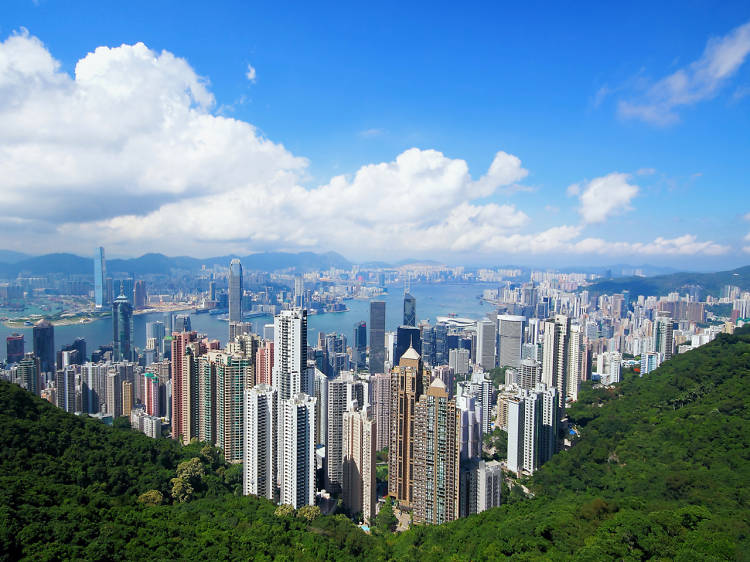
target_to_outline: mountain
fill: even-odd
[[[583,382],[579,399],[566,413],[581,435],[569,450],[558,453],[532,477],[520,482],[531,492],[527,497],[520,485],[504,486],[504,506],[440,526],[418,526],[402,534],[392,534],[378,516],[371,535],[364,534],[342,515],[320,517],[311,508],[281,509],[264,499],[238,496],[240,465],[226,465],[214,448],[197,443],[182,448],[169,439],[151,439],[120,427],[108,427],[94,420],[68,414],[12,384],[0,381],[0,516],[0,560],[37,559],[161,559],[430,560],[495,560],[508,557],[524,560],[741,560],[750,550],[750,402],[750,326],[670,360],[644,378],[625,372],[623,382],[613,388],[598,388]]]
[[[585,288],[593,295],[618,293],[629,289],[631,296],[644,295],[653,295],[662,296],[674,291],[682,293],[692,288],[699,288],[703,293],[718,296],[723,286],[728,284],[738,286],[743,290],[750,290],[750,265],[733,270],[711,273],[693,273],[685,272],[649,277],[625,277],[598,281]]]
[[[216,265],[227,267],[234,256],[215,257],[202,259],[183,256],[170,257],[157,253],[150,253],[137,258],[121,259],[116,258],[107,260],[107,274],[116,275],[133,274],[137,275],[160,274],[168,275],[175,271],[198,272],[204,264],[209,267]],[[352,263],[338,253],[330,252],[317,254],[312,252],[289,253],[281,252],[266,252],[240,257],[244,270],[273,271],[291,269],[299,271],[324,270],[332,267],[345,269],[349,269]],[[59,253],[25,258],[13,263],[0,263],[0,276],[7,278],[14,278],[19,274],[29,275],[66,274],[93,275],[93,259],[66,253]]]
[[[0,263],[14,263],[32,257],[27,254],[15,251],[9,250],[4,250],[0,249]]]

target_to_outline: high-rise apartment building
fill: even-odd
[[[243,456],[244,390],[251,387],[252,383],[248,383],[252,378],[252,360],[248,357],[217,352],[209,352],[209,358],[215,364],[216,376],[216,443],[223,451],[225,459],[229,462],[242,462]]]
[[[256,377],[256,384],[263,384],[272,385],[272,375],[274,356],[274,342],[266,340],[258,349],[256,353],[255,369]]]
[[[532,359],[522,359],[518,371],[518,383],[521,388],[529,390],[535,388],[538,383],[541,382],[541,374],[542,368],[539,362]]]
[[[76,412],[76,389],[75,382],[76,374],[74,368],[71,367],[57,370],[55,377],[55,391],[56,405],[67,412],[72,413]]]
[[[558,315],[553,319],[546,320],[544,326],[544,344],[542,370],[542,382],[549,387],[556,387],[560,409],[564,408],[569,383],[568,383],[570,364],[570,343],[571,323],[570,318],[564,315]]]
[[[660,353],[664,361],[668,360],[673,356],[674,350],[674,339],[673,335],[674,325],[670,312],[660,311],[657,315],[654,326],[653,346],[653,350]]]
[[[212,360],[210,354],[203,354],[198,359],[198,437],[200,441],[215,444],[217,441],[216,424],[217,416],[217,387],[216,362]]]
[[[277,477],[280,482],[280,503],[291,505],[296,508],[306,505],[313,505],[315,498],[315,445],[314,440],[316,399],[303,393],[298,393],[288,399],[279,401],[281,429],[278,433],[280,440],[278,444],[280,462],[277,468]]]
[[[364,406],[365,395],[363,382],[359,380],[350,372],[345,372],[336,378],[328,381],[327,397],[328,401],[327,408],[326,471],[327,480],[326,484],[328,491],[336,491],[340,489],[343,483],[342,460],[342,450],[344,437],[343,430],[343,416],[352,402]]]
[[[23,359],[19,362],[17,373],[23,387],[34,395],[39,396],[41,391],[40,377],[41,379],[40,362],[34,353],[27,353]]]
[[[380,373],[371,377],[371,386],[373,394],[374,412],[374,417],[377,427],[381,428],[376,435],[376,450],[380,451],[389,446],[390,413],[391,403],[391,375],[387,373]]]
[[[311,393],[312,389],[312,375],[307,372],[307,311],[299,308],[284,310],[274,318],[274,348],[272,384],[279,392],[278,400],[287,400],[298,392]]]
[[[94,286],[95,306],[98,310],[102,308],[107,304],[108,304],[106,296],[106,265],[104,247],[99,247],[95,250],[94,257]]]
[[[342,422],[342,469],[343,503],[345,509],[352,514],[361,513],[362,519],[366,522],[370,522],[374,519],[376,508],[376,442],[377,426],[372,414],[372,408],[368,405],[357,409],[351,402],[348,409],[343,415]]]
[[[533,390],[522,390],[508,402],[508,469],[517,473],[533,473],[557,451],[558,416],[559,412],[556,388],[540,384]]]
[[[385,324],[386,306],[384,301],[371,301],[370,306],[370,347],[369,368],[371,373],[375,374],[384,372],[385,366]]]
[[[413,511],[415,523],[430,524],[439,524],[456,519],[459,515],[459,469],[460,465],[459,416],[454,400],[450,400],[444,383],[437,377],[417,402],[415,409]]]
[[[276,484],[276,438],[277,434],[276,425],[278,417],[277,406],[277,391],[266,384],[260,384],[243,392],[245,400],[243,482],[243,492],[246,496],[250,494],[274,500]]]
[[[498,507],[501,505],[502,497],[501,493],[503,480],[503,474],[501,465],[499,461],[479,461],[477,469],[477,507],[476,512],[480,513],[494,507]]]
[[[189,397],[193,395],[189,387],[190,377],[190,360],[185,360],[186,355],[189,345],[197,340],[197,332],[173,332],[171,343],[171,372],[172,394],[171,415],[172,439],[182,438],[189,423],[185,416],[190,414],[184,408],[184,404],[190,402]],[[197,399],[197,391],[194,395]]]
[[[128,381],[122,381],[122,415],[129,417],[134,404],[134,387],[132,382]]]

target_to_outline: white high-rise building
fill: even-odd
[[[520,390],[518,394],[508,401],[508,469],[514,472],[533,473],[557,451],[558,408],[556,388],[547,388],[544,384],[540,384],[533,390]]]
[[[321,444],[325,445],[327,441],[327,422],[328,416],[327,412],[328,400],[328,386],[329,380],[324,373],[317,369],[314,369],[314,395],[316,399],[316,421],[315,440],[316,444]]]
[[[384,373],[372,376],[371,380],[371,384],[373,392],[374,412],[374,416],[378,429],[377,434],[376,449],[381,450],[387,448],[389,444],[390,412],[391,402],[391,373]]]
[[[477,472],[477,505],[476,512],[479,513],[491,508],[501,506],[501,493],[503,478],[502,468],[499,461],[479,461]]]
[[[659,311],[654,326],[654,340],[653,351],[661,353],[664,361],[668,360],[673,356],[674,350],[674,341],[673,336],[674,324],[669,312]]]
[[[343,416],[342,433],[343,440],[342,463],[343,505],[351,514],[361,513],[365,522],[371,522],[375,516],[376,506],[376,441],[377,425],[372,416],[372,408],[368,405],[361,409],[355,408],[355,402],[351,402]]]
[[[350,404],[354,401],[358,406],[365,404],[365,384],[349,371],[341,373],[338,378],[328,381],[328,388],[326,458],[326,471],[327,479],[326,488],[330,491],[339,489],[343,482],[342,455],[343,439],[343,416]]]
[[[568,359],[569,363],[568,370],[568,376],[566,390],[566,398],[576,402],[578,396],[578,391],[581,380],[583,380],[583,373],[584,363],[583,359],[584,347],[584,335],[582,327],[577,324],[572,324],[570,328],[569,348]]]
[[[621,379],[621,371],[622,357],[620,353],[616,352],[605,352],[597,355],[597,372],[600,376],[601,384],[608,385],[619,383]]]
[[[480,365],[487,370],[495,368],[495,354],[496,336],[495,323],[489,320],[483,320],[478,322],[477,327],[477,336],[476,363]]]
[[[564,315],[558,315],[553,319],[545,321],[542,373],[542,382],[549,387],[553,387],[557,389],[560,408],[564,408],[568,387],[568,382],[570,363],[569,357],[571,324],[570,319]]]
[[[660,352],[651,352],[643,352],[641,355],[640,376],[647,374],[653,371],[660,366],[662,359]]]
[[[462,348],[460,349],[451,349],[449,352],[449,365],[451,369],[453,369],[454,374],[458,376],[463,376],[469,373],[470,351]]]
[[[297,393],[302,392],[309,394],[313,393],[312,382],[312,373],[307,373],[307,311],[299,308],[284,310],[274,318],[274,359],[272,381],[279,394],[279,400],[285,400]]]
[[[524,316],[508,315],[497,315],[497,346],[498,366],[518,368],[521,358],[521,346],[523,341],[525,318]]]
[[[277,391],[264,383],[244,391],[245,408],[244,435],[243,494],[263,497],[273,500],[276,480],[276,447]]]
[[[526,389],[533,389],[541,380],[541,366],[539,362],[532,359],[525,359],[521,360],[518,372],[518,383],[521,388]]]
[[[280,462],[278,468],[278,478],[280,482],[280,503],[291,505],[296,508],[306,505],[313,505],[315,498],[315,446],[314,439],[316,399],[303,393],[298,393],[289,399],[280,401],[280,416],[282,427],[280,432],[281,440],[278,445]]]

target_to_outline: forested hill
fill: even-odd
[[[235,496],[239,482],[237,467],[228,467],[212,448],[198,444],[182,448],[168,440],[157,440],[69,415],[9,384],[0,385],[0,557],[7,560],[98,559],[306,559],[480,560],[514,556],[520,559],[639,560],[652,558],[686,560],[747,559],[750,548],[750,425],[747,390],[750,385],[750,330],[743,330],[671,360],[647,377],[627,379],[614,390],[584,388],[577,404],[568,411],[582,435],[573,448],[554,457],[526,484],[536,497],[529,499],[515,488],[503,507],[438,527],[420,527],[398,535],[376,526],[374,536],[365,535],[341,517],[318,517],[304,512],[281,514],[269,501]]]

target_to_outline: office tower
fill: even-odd
[[[415,297],[408,292],[404,293],[403,310],[403,326],[416,326],[416,301]]]
[[[503,479],[503,473],[500,461],[479,461],[477,471],[477,504],[476,513],[480,513],[488,509],[500,506],[502,498],[501,494]]]
[[[521,360],[518,372],[518,383],[521,388],[526,389],[534,389],[538,383],[541,382],[541,367],[540,363],[532,359],[525,359]]]
[[[111,303],[114,298],[114,281],[112,277],[105,277],[105,287],[104,300],[103,305],[107,305]]]
[[[256,353],[255,371],[256,373],[256,384],[263,384],[272,385],[272,373],[274,357],[274,342],[266,340],[258,349]]]
[[[367,524],[374,520],[376,509],[376,443],[377,427],[372,415],[372,409],[369,405],[359,408],[354,408],[352,403],[349,408],[343,415],[342,425],[343,441],[342,455],[343,491],[343,506],[351,514],[361,513],[362,518]]]
[[[41,377],[40,362],[34,353],[26,353],[25,357],[19,362],[18,366],[17,375],[20,380],[23,387],[34,395],[39,396],[41,390],[40,379]]]
[[[146,307],[147,303],[147,294],[145,281],[139,280],[134,282],[133,297],[133,305],[135,309],[142,309]]]
[[[381,428],[376,434],[376,448],[379,452],[389,446],[390,413],[391,401],[391,375],[386,373],[381,373],[372,376],[371,381],[373,393],[374,413],[375,422],[377,427]]]
[[[264,324],[263,329],[263,339],[265,340],[272,341],[273,343],[274,333],[274,326],[273,322],[268,324]]]
[[[385,366],[385,322],[386,306],[384,301],[371,301],[370,306],[370,347],[369,368],[371,373],[375,374],[384,372]]]
[[[105,364],[87,363],[81,367],[82,393],[82,410],[93,415],[103,410],[103,406],[106,402],[106,376],[107,368]]]
[[[295,509],[305,505],[313,505],[315,497],[315,449],[314,436],[316,399],[303,393],[297,393],[291,398],[279,401],[280,419],[283,426],[279,432],[280,440],[278,444],[280,462],[277,469],[277,477],[280,482],[280,503],[292,505]]]
[[[659,352],[662,356],[664,361],[668,360],[673,356],[674,344],[673,333],[674,325],[670,312],[659,311],[655,320],[653,341],[654,339],[653,351]]]
[[[365,321],[361,321],[354,325],[354,336],[352,348],[352,360],[354,364],[354,368],[357,370],[365,369],[366,367],[367,330]]]
[[[112,308],[113,338],[113,359],[115,362],[120,361],[132,361],[132,355],[133,321],[133,311],[132,307],[125,296],[121,294],[113,301]]]
[[[47,319],[41,319],[33,328],[33,352],[39,363],[40,375],[47,373],[53,374],[56,370],[55,360],[56,360],[54,340],[54,327]]]
[[[149,343],[153,339],[153,347],[150,348],[156,351],[157,358],[161,358],[163,351],[163,344],[166,333],[164,323],[159,321],[146,322],[146,340],[147,344],[145,348],[149,349]]]
[[[55,391],[56,405],[67,412],[72,413],[76,411],[75,368],[58,369],[55,374]]]
[[[243,272],[241,262],[236,258],[231,260],[229,271],[229,277],[228,281],[229,291],[229,322],[241,322],[243,318],[242,302],[243,290]]]
[[[439,524],[456,519],[459,515],[459,486],[460,446],[458,429],[459,417],[454,400],[449,400],[445,384],[437,377],[418,401],[415,410],[414,458],[414,489],[413,496],[414,522],[420,524]]]
[[[240,462],[243,458],[243,442],[242,435],[244,419],[244,390],[251,387],[252,369],[253,365],[249,357],[227,354],[219,352],[209,352],[209,358],[216,366],[216,443],[223,451],[225,459],[229,462]]]
[[[217,416],[217,388],[216,363],[212,361],[211,354],[203,354],[198,359],[198,437],[200,441],[213,444],[217,442],[216,426]]]
[[[388,493],[392,498],[408,507],[412,505],[414,478],[414,455],[415,405],[429,384],[429,371],[425,370],[421,358],[414,348],[410,347],[400,358],[399,366],[394,368],[391,375],[391,400],[390,415]]]
[[[469,350],[463,349],[451,349],[449,352],[449,366],[453,371],[456,376],[463,377],[469,373],[469,364],[470,354]]]
[[[557,389],[540,383],[534,390],[522,390],[508,402],[508,469],[514,472],[533,473],[557,451],[558,409]]]
[[[171,412],[172,438],[175,439],[181,438],[184,428],[188,422],[184,418],[184,413],[183,404],[190,393],[190,389],[185,387],[185,382],[183,372],[184,359],[188,348],[191,342],[195,342],[197,338],[197,332],[184,332],[178,333],[174,332],[172,336],[171,345],[171,377],[172,387]],[[188,362],[188,376],[190,366]]]
[[[82,365],[86,360],[86,340],[83,338],[77,338],[70,344],[63,345],[57,355],[57,365],[61,368],[67,365]]]
[[[295,277],[294,282],[294,298],[293,303],[295,307],[304,308],[306,304],[305,302],[304,279],[301,277]]]
[[[134,293],[135,283],[133,277],[129,277],[124,279],[119,280],[120,294],[125,296],[129,304],[133,307],[134,305]]]
[[[172,316],[172,332],[191,332],[192,330],[190,317],[189,313],[185,315],[178,315]]]
[[[542,382],[549,387],[553,387],[557,389],[559,404],[560,408],[564,408],[567,393],[570,362],[570,341],[571,323],[570,318],[564,315],[556,315],[554,319],[545,320],[544,337],[544,344],[542,368]]]
[[[655,352],[646,352],[642,353],[640,367],[640,375],[648,374],[653,371],[660,366],[661,360],[661,353],[653,351]]]
[[[103,247],[99,247],[95,250],[94,259],[94,286],[95,308],[100,309],[108,303],[105,292],[106,292],[106,265],[104,249]]]
[[[477,323],[477,340],[476,363],[486,370],[492,370],[495,366],[495,338],[495,323],[489,320],[482,320]]]
[[[316,399],[316,412],[315,443],[326,445],[327,441],[327,425],[328,415],[327,411],[328,399],[328,388],[329,380],[324,373],[317,369],[314,370],[314,396]]]
[[[229,322],[229,342],[234,341],[238,336],[243,335],[248,335],[253,333],[253,327],[251,322]]]
[[[340,489],[343,481],[342,469],[343,419],[344,413],[353,401],[364,406],[365,400],[365,394],[363,382],[355,378],[352,372],[345,372],[336,378],[328,382],[327,396],[328,400],[327,409],[326,470],[327,479],[326,486],[328,491],[336,491]]]
[[[122,381],[122,415],[129,417],[134,404],[133,385],[130,381]]]
[[[6,337],[6,363],[9,364],[19,363],[24,357],[24,350],[25,344],[23,334],[14,333]]]
[[[524,332],[525,317],[512,315],[497,315],[497,344],[498,366],[503,367],[509,367],[518,368],[521,358],[521,348]]]
[[[106,377],[106,413],[116,418],[122,416],[122,386],[123,378],[118,370],[108,370]]]
[[[244,495],[254,495],[274,501],[276,475],[276,425],[278,416],[276,399],[277,395],[276,390],[266,384],[260,384],[244,391],[245,406],[244,433],[243,490]]]
[[[396,347],[394,359],[397,365],[400,361],[400,359],[407,350],[411,347],[419,354],[421,359],[422,353],[422,341],[420,328],[408,326],[401,326],[397,328],[396,343]]]
[[[302,392],[308,394],[312,393],[313,373],[307,369],[307,310],[296,308],[289,310],[284,310],[274,318],[274,345],[272,379],[272,386],[277,389],[279,401],[288,399],[297,393]]]

